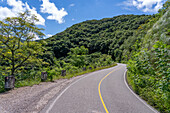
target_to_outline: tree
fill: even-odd
[[[38,20],[35,15],[30,15],[30,14],[27,10],[26,12],[18,14],[18,17],[8,17],[0,22],[0,65],[5,67],[6,71],[10,71],[11,75],[14,76],[16,71],[29,65],[33,63],[38,64],[41,60],[37,58],[37,55],[43,52],[40,50],[42,50],[41,43],[33,41],[38,37],[41,38],[45,35],[40,31],[44,29],[41,29],[37,27],[36,28],[35,22],[39,21]]]
[[[70,56],[67,56],[71,58],[68,60],[73,66],[79,67],[82,67],[86,65],[87,63],[87,57],[88,49],[83,46],[79,47],[81,48],[77,47],[75,48],[71,48],[69,53],[67,54]]]

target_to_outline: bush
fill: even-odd
[[[129,60],[128,65],[128,72],[129,76],[128,77],[130,80],[131,84],[133,84],[134,91],[148,101],[151,105],[155,106],[158,110],[165,113],[169,113],[170,107],[170,81],[169,83],[170,77],[170,66],[169,61],[170,61],[169,57],[168,50],[170,50],[170,46],[162,43],[162,42],[157,41],[151,50],[144,49],[141,51],[135,54],[132,60]]]

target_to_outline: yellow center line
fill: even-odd
[[[108,76],[115,71],[121,68],[123,66],[120,67],[116,69],[115,69],[109,73],[104,77],[102,78],[98,85],[98,91],[100,98],[101,101],[106,112],[106,113],[110,113],[109,112],[104,102],[102,97],[100,88],[101,86],[102,81]]]

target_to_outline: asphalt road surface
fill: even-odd
[[[158,112],[148,105],[136,95],[132,92],[126,83],[124,74],[125,74],[126,69],[126,65],[122,64],[118,64],[117,66],[111,68],[105,69],[90,73],[74,82],[67,87],[58,95],[51,101],[49,103],[40,113],[156,113]]]

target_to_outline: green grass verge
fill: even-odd
[[[52,81],[54,81],[60,79],[69,79],[73,77],[74,77],[88,73],[103,69],[104,69],[116,66],[117,65],[115,62],[114,64],[107,66],[92,68],[91,70],[89,69],[85,70],[87,71],[82,71],[82,70],[78,72],[74,72],[70,73],[68,72],[64,77],[60,75],[53,75],[52,78],[53,78]],[[28,79],[20,81],[16,81],[15,85],[15,89],[16,88],[27,86],[31,86],[36,85],[41,83],[40,75],[38,78],[34,79]],[[48,79],[47,78],[46,82],[51,82],[51,80],[49,76]],[[5,92],[4,88],[3,90],[0,90],[0,93]]]
[[[68,79],[73,77],[81,75],[92,72],[99,70],[108,68],[116,66],[118,64],[113,64],[108,66],[102,67],[98,67],[94,69],[93,67],[92,70],[89,69],[85,71],[78,72],[78,73],[69,74],[66,76],[61,78],[63,78]]]
[[[33,79],[29,80],[25,79],[27,80],[17,81],[15,84],[15,88],[17,88],[27,86],[32,86],[36,84],[40,84],[41,82],[41,80],[39,79]]]
[[[128,70],[126,74],[127,82],[129,86],[135,93],[139,94],[138,89],[135,85],[133,79],[133,78],[128,72]]]

